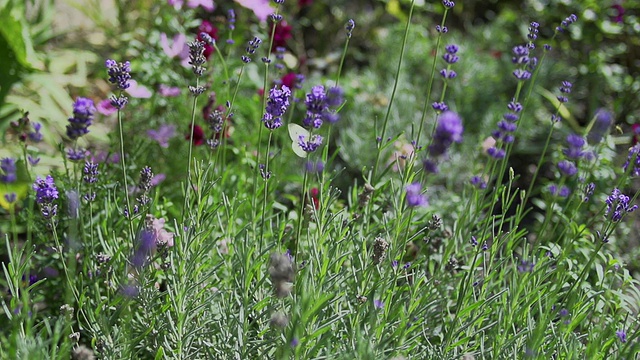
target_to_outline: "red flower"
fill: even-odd
[[[207,20],[203,20],[197,31],[199,41],[204,41],[201,35],[203,32],[207,34],[212,38],[217,41],[219,37],[218,34],[218,29],[215,27]],[[214,50],[213,45],[205,45],[204,55],[207,60],[209,59]]]
[[[272,50],[274,51],[278,47],[285,47],[288,39],[290,39],[292,36],[291,32],[292,28],[285,20],[276,24],[274,33]]]
[[[624,8],[621,4],[614,4],[610,7],[616,11],[616,15],[612,17],[612,21],[619,23],[622,23],[624,20],[625,9]]]
[[[203,145],[205,140],[204,133],[203,129],[198,125],[195,125],[193,129],[193,140],[192,138],[193,145],[198,146]],[[191,124],[189,127],[189,132],[185,135],[185,140],[189,140],[191,137]]]
[[[640,124],[633,124],[632,127],[633,134],[632,135],[632,146],[634,146],[640,142]]]
[[[310,189],[310,193],[311,199],[313,203],[315,209],[318,210],[320,207],[319,196],[319,192],[318,188],[317,188],[313,187],[315,188]]]
[[[313,2],[313,0],[299,0],[298,2],[298,6],[301,7],[310,6]]]
[[[286,74],[281,78],[281,83],[282,85],[286,85],[289,89],[294,89],[294,86],[296,82],[296,77],[297,77],[296,73],[290,72]]]

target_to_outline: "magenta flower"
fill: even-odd
[[[111,104],[111,100],[110,99],[106,99],[99,102],[96,106],[96,108],[97,112],[103,115],[108,116],[117,112],[117,108],[116,108]]]
[[[256,16],[261,22],[266,20],[269,15],[274,14],[275,10],[270,4],[270,0],[235,0],[235,2],[244,7],[253,11]]]
[[[151,91],[146,87],[142,85],[140,85],[134,80],[130,80],[129,82],[130,86],[126,91],[128,94],[135,98],[150,98],[152,95]]]
[[[168,141],[176,135],[176,126],[172,125],[162,124],[157,130],[151,129],[147,131],[147,135],[152,139],[158,142],[162,148],[166,148],[169,146]]]
[[[160,33],[160,43],[163,50],[165,54],[171,58],[178,57],[183,58],[188,57],[188,53],[189,49],[186,43],[186,36],[183,34],[178,34],[173,37],[173,42],[170,44],[166,33]]]
[[[182,90],[178,87],[171,87],[164,84],[160,84],[158,90],[158,92],[161,96],[166,97],[176,97],[180,95],[181,91]]]

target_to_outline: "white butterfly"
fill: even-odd
[[[288,130],[290,137],[292,141],[292,149],[294,153],[298,156],[302,158],[306,158],[309,153],[305,152],[299,144],[301,134],[308,140],[310,135],[309,131],[305,129],[301,126],[296,124],[290,123],[288,126]]]

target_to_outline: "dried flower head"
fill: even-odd
[[[376,237],[374,241],[372,259],[374,264],[378,265],[386,258],[388,247],[389,249],[389,244],[384,238],[380,237]]]

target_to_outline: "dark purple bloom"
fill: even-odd
[[[85,149],[81,148],[74,149],[72,148],[68,148],[66,154],[68,159],[73,162],[78,161],[84,160],[86,156],[88,153]]]
[[[607,205],[605,212],[605,217],[609,219],[613,222],[618,222],[628,213],[635,211],[639,207],[636,205],[630,206],[630,198],[622,193],[619,189],[616,188],[615,187],[610,196],[605,201]]]
[[[627,160],[623,166],[623,170],[626,172],[630,164],[634,165],[631,171],[631,176],[640,176],[640,144],[636,144],[636,145],[630,148],[628,154]]]
[[[373,303],[374,303],[374,307],[378,309],[383,309],[384,307],[384,302],[380,300],[376,299]]]
[[[40,158],[36,156],[36,157],[29,155],[28,154],[27,160],[28,158],[28,162],[33,166],[35,166],[40,162]]]
[[[518,266],[517,268],[520,273],[529,272],[529,273],[533,272],[535,265],[535,263],[524,260],[522,260]]]
[[[560,86],[560,92],[564,94],[570,94],[571,92],[572,87],[572,83],[563,80],[561,88]],[[566,103],[568,102],[568,98],[564,95],[560,95],[556,98],[562,103]]]
[[[325,91],[324,85],[313,86],[310,93],[306,94],[305,105],[307,110],[305,118],[303,120],[303,125],[306,127],[311,127],[318,128],[326,121],[333,123],[337,122],[339,118],[335,111],[330,109],[330,107],[339,105],[342,103],[343,91],[339,88],[330,88],[328,95]]]
[[[530,41],[530,43],[531,43],[537,39],[539,30],[538,31],[539,25],[540,24],[536,22],[532,22],[531,21],[530,26],[528,29],[529,33],[528,33],[527,37]]]
[[[307,136],[303,135],[299,135],[298,140],[298,144],[302,149],[304,151],[308,153],[316,150],[322,145],[323,137],[319,135],[313,134],[307,140]]]
[[[0,162],[0,183],[14,183],[17,179],[17,173],[16,175],[17,168],[14,159],[10,158],[3,158]]]
[[[119,110],[123,109],[127,104],[128,103],[128,99],[125,95],[121,94],[117,97],[116,95],[112,95],[109,99],[111,106]]]
[[[470,242],[474,247],[478,245],[478,242],[475,236],[471,236],[471,238]]]
[[[88,133],[88,127],[92,124],[94,113],[96,110],[93,100],[86,98],[78,97],[73,106],[73,117],[68,119],[69,123],[66,128],[66,135],[72,140],[76,140],[80,137]]]
[[[506,154],[505,150],[498,148],[494,147],[492,147],[487,150],[487,154],[494,158],[495,159],[503,159],[506,155]]]
[[[470,181],[471,184],[475,187],[479,189],[485,189],[487,186],[486,182],[479,176],[473,176]]]
[[[627,339],[627,335],[625,331],[623,330],[618,330],[617,332],[616,330],[616,335],[618,338],[622,343],[626,343]]]
[[[514,55],[512,58],[512,63],[517,64],[523,65],[529,63],[529,50],[527,47],[518,45],[520,46],[513,47],[512,51]]]
[[[436,27],[435,27],[437,32],[440,33],[446,33],[448,32],[448,28],[445,26],[436,25]]]
[[[349,19],[347,23],[346,28],[347,37],[350,38],[352,37],[352,32],[356,25],[354,20],[353,19]]]
[[[599,109],[596,113],[594,122],[592,127],[588,135],[587,134],[587,139],[590,143],[595,144],[599,143],[608,132],[610,128],[613,123],[613,116],[610,112],[605,109]]]
[[[262,40],[257,37],[254,37],[253,39],[248,42],[248,46],[247,46],[245,55],[242,56],[242,60],[245,64],[251,62],[251,55],[255,54],[256,50],[257,50],[262,42]]]
[[[443,0],[442,2],[445,7],[445,8],[450,9],[454,7],[456,3],[450,0]]]
[[[457,45],[452,44],[445,47],[446,52],[443,56],[443,58],[447,64],[453,64],[459,61],[459,57],[455,54],[457,53],[459,49]]]
[[[84,174],[83,179],[85,183],[92,184],[97,182],[97,177],[99,174],[98,168],[98,164],[91,161],[86,161],[84,166],[83,173]]]
[[[433,109],[439,112],[444,112],[448,110],[448,106],[443,102],[434,102],[432,105]]]
[[[279,128],[282,124],[282,117],[290,105],[291,90],[286,85],[282,85],[280,90],[276,86],[270,90],[264,114],[262,120],[267,128],[271,130]]]
[[[557,165],[558,169],[559,169],[563,176],[571,177],[577,173],[577,168],[575,164],[571,161],[567,160],[561,160]]]
[[[229,9],[227,13],[227,18],[228,26],[229,30],[233,30],[235,29],[236,15],[234,10],[233,9]]]
[[[36,190],[36,202],[40,207],[42,215],[47,219],[48,219],[56,215],[57,211],[57,206],[54,202],[59,196],[58,190],[51,175],[47,175],[45,180],[38,176],[32,187],[35,192]]]
[[[585,202],[589,201],[590,197],[593,195],[595,188],[595,184],[593,183],[589,183],[585,188],[584,192],[584,196],[583,201]]]
[[[548,187],[549,191],[552,196],[557,196],[563,198],[567,198],[570,194],[570,190],[567,186],[563,186],[559,188],[558,187],[557,185],[553,184]]]
[[[574,14],[572,14],[566,18],[562,21],[560,26],[556,27],[556,31],[558,32],[562,32],[566,30],[571,24],[576,22],[577,20],[577,16]]]
[[[125,90],[130,87],[129,81],[131,78],[130,72],[131,72],[130,62],[126,61],[123,63],[118,63],[114,60],[108,59],[105,63],[109,77],[109,82],[117,86],[117,88],[121,90]]]
[[[9,192],[4,195],[5,200],[10,204],[14,203],[15,202],[17,198],[17,194],[14,192]]]
[[[39,123],[33,123],[32,127],[33,131],[28,134],[29,138],[35,143],[42,141],[43,137],[44,136],[40,133],[42,125]]]
[[[421,193],[421,183],[416,182],[406,186],[406,198],[408,207],[418,207],[427,206],[428,204],[426,197]]]
[[[529,71],[521,69],[515,69],[513,73],[514,77],[519,80],[522,81],[530,79],[531,75],[531,74]]]
[[[585,146],[586,142],[584,138],[578,135],[574,134],[569,134],[566,139],[569,148],[563,150],[563,153],[568,159],[577,160],[585,156],[585,152],[581,149]]]
[[[462,140],[463,127],[461,118],[455,113],[450,111],[446,111],[439,117],[437,126],[435,130],[432,142],[428,147],[428,151],[431,156],[435,157],[443,155],[454,142],[461,142]]]

